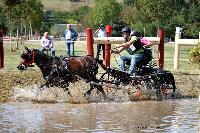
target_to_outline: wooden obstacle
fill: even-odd
[[[126,40],[122,37],[109,37],[110,36],[112,30],[110,28],[112,27],[108,26],[105,26],[107,27],[106,29],[107,35],[108,37],[95,38],[93,38],[92,30],[91,28],[87,28],[86,31],[86,41],[88,53],[88,56],[94,57],[93,43],[94,44],[105,44],[105,63],[106,67],[109,67],[110,65],[110,44],[121,44]],[[158,65],[160,69],[163,69],[164,65],[164,41],[165,31],[163,30],[159,30],[158,33],[158,37],[145,37],[146,39],[156,45],[158,45]]]

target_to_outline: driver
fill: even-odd
[[[110,51],[113,53],[118,54],[125,50],[128,52],[128,55],[122,56],[120,56],[119,65],[119,69],[122,71],[126,70],[125,69],[125,61],[131,61],[128,73],[133,76],[135,76],[136,68],[137,63],[140,63],[144,58],[145,49],[141,43],[140,41],[139,32],[132,30],[132,35],[131,33],[131,29],[129,27],[125,27],[120,31],[122,32],[122,36],[126,38],[125,39],[126,41],[124,43],[112,50]]]

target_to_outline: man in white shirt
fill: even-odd
[[[104,25],[101,24],[99,28],[95,33],[98,32],[97,37],[107,37],[106,32]],[[105,57],[105,44],[97,44],[97,51],[96,58],[99,59],[99,55],[102,47],[103,53],[103,60]]]
[[[67,52],[68,56],[74,56],[74,41],[76,41],[78,34],[73,28],[72,30],[70,23],[69,25],[68,23],[67,28],[64,32],[64,36],[67,49]]]
[[[51,52],[51,56],[54,57],[55,57],[55,49],[53,47],[53,41],[51,37],[49,37],[48,32],[45,32],[43,38],[42,36],[41,43],[42,49],[41,50],[44,55],[44,51],[50,50]]]

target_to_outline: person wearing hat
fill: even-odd
[[[131,75],[135,76],[136,74],[136,67],[137,63],[141,62],[144,58],[144,55],[145,49],[141,43],[139,35],[140,36],[139,32],[138,32],[134,30],[130,31],[132,30],[128,27],[124,27],[121,32],[122,32],[122,36],[126,38],[125,39],[126,41],[124,43],[112,50],[110,51],[113,53],[118,54],[125,50],[128,52],[128,55],[120,56],[119,65],[119,69],[122,71],[126,70],[125,69],[125,61],[131,61],[128,73]]]
[[[94,35],[97,34],[97,37],[107,37],[105,27],[102,23],[100,26],[94,34]],[[105,57],[105,44],[97,44],[97,49],[96,58],[99,59],[99,57],[101,49],[102,47],[103,55],[103,60]]]

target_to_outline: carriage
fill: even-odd
[[[47,87],[52,86],[57,86],[61,87],[65,90],[70,94],[68,89],[69,83],[73,83],[81,79],[90,84],[90,89],[83,95],[85,96],[90,95],[92,90],[95,88],[102,93],[106,99],[106,94],[103,88],[104,85],[108,85],[115,89],[124,89],[126,85],[128,87],[127,91],[129,96],[134,95],[143,88],[143,89],[152,90],[156,92],[157,99],[163,99],[174,93],[176,90],[175,82],[173,74],[171,72],[164,70],[160,70],[159,68],[155,68],[152,64],[152,60],[145,61],[137,66],[137,76],[132,76],[125,72],[109,67],[105,67],[102,60],[100,60],[86,56],[74,57],[57,57],[53,58],[50,56],[41,54],[40,50],[36,49],[29,49],[25,47],[26,51],[21,56],[23,60],[18,67],[19,70],[25,70],[29,67],[34,63],[40,68],[42,73],[43,73],[43,77],[47,82],[40,87],[47,86]],[[97,77],[99,67],[102,67],[104,71],[98,79]]]

